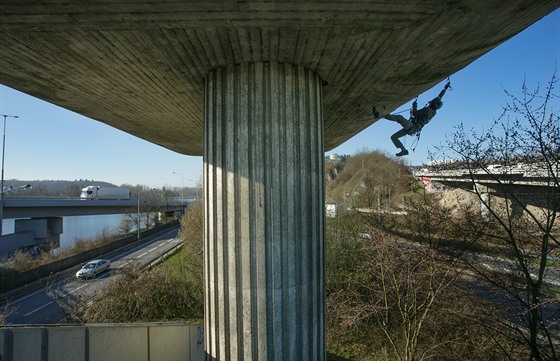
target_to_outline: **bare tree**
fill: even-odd
[[[123,233],[121,234],[127,235],[129,234],[133,226],[133,223],[131,219],[130,218],[126,218],[121,221],[119,225],[119,230]]]
[[[372,218],[357,217],[369,225],[363,234],[363,224],[356,223],[356,217],[336,220],[336,231],[331,229],[328,238],[328,253],[327,271],[329,275],[327,281],[327,317],[331,333],[354,340],[352,334],[358,343],[364,337],[372,344],[380,345],[373,352],[392,360],[470,360],[503,359],[503,352],[499,350],[484,331],[487,313],[499,313],[492,305],[475,297],[468,289],[460,286],[465,281],[457,282],[462,270],[460,261],[442,254],[436,249],[405,240],[378,229]]]
[[[473,191],[482,206],[484,216],[471,224],[472,233],[502,249],[503,256],[492,258],[491,262],[474,262],[471,266],[489,282],[503,291],[503,301],[511,306],[510,311],[517,314],[518,318],[507,321],[507,329],[512,330],[512,335],[521,338],[529,351],[531,360],[556,360],[560,341],[558,330],[558,313],[558,305],[554,310],[546,294],[551,257],[559,255],[558,225],[557,220],[560,210],[559,160],[560,150],[560,121],[558,105],[558,96],[554,91],[558,79],[554,76],[544,89],[529,90],[524,82],[519,96],[506,92],[508,99],[502,114],[487,131],[479,132],[472,130],[468,132],[461,125],[439,150],[446,153],[447,157],[454,153],[463,168],[467,170]],[[529,179],[532,183],[526,185],[523,179]],[[482,237],[479,230],[484,230]]]
[[[419,248],[420,247],[398,245],[394,243],[387,243],[381,247],[377,243],[375,252],[367,252],[372,256],[365,265],[378,275],[381,288],[378,293],[378,301],[376,309],[373,314],[393,349],[398,360],[420,360],[434,357],[437,348],[425,348],[423,351],[419,344],[426,325],[436,310],[436,300],[444,298],[444,293],[455,280],[456,272],[453,267],[442,267],[446,262],[435,259],[436,252]]]
[[[137,192],[136,197],[138,197],[138,207],[131,207],[126,214],[130,223],[136,227],[136,229],[143,229],[141,228],[149,229],[156,225],[158,220],[158,212],[161,201],[160,197],[161,193],[154,190],[141,190]],[[142,193],[140,198],[140,192]]]
[[[141,228],[142,222],[142,215],[139,211],[138,213],[138,208],[132,207],[126,212],[127,219],[128,219],[131,225],[131,226],[137,229]]]
[[[149,229],[156,225],[157,221],[158,213],[158,208],[160,200],[160,194],[157,192],[151,191],[143,194],[142,199],[140,203],[140,208],[141,218],[143,214],[143,221],[145,229]]]
[[[49,279],[45,285],[45,291],[48,297],[52,299],[59,307],[63,315],[62,320],[67,323],[74,323],[83,321],[81,319],[83,312],[87,307],[87,297],[78,292],[69,292],[66,288],[67,285],[71,276],[66,277],[68,278],[62,280],[54,278]],[[60,320],[49,320],[52,322]]]
[[[3,302],[2,307],[0,307],[0,326],[7,325],[9,321],[8,320],[10,316],[17,312],[17,306],[12,305],[11,301],[9,300],[5,300],[7,301]]]

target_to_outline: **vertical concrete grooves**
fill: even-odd
[[[315,73],[295,65],[276,63],[251,63],[234,65],[214,70],[206,78],[205,107],[204,179],[206,192],[205,227],[205,269],[206,295],[205,314],[206,350],[210,359],[225,360],[325,360],[324,246],[323,137],[321,81]]]

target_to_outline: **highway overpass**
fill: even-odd
[[[551,174],[544,163],[535,162],[531,164],[520,164],[512,166],[506,166],[498,164],[493,164],[483,168],[469,169],[452,167],[433,167],[413,170],[414,176],[425,185],[428,190],[437,189],[437,183],[448,187],[463,189],[467,191],[509,199],[515,196],[518,206],[530,205],[542,208],[554,207],[560,198],[560,188],[556,177],[558,173]]]
[[[452,187],[468,189],[472,189],[473,184],[483,185],[495,192],[499,192],[504,186],[510,187],[525,188],[527,192],[541,192],[545,189],[551,187],[558,187],[554,175],[549,172],[546,164],[538,162],[528,164],[520,163],[512,166],[508,166],[499,164],[492,164],[482,168],[476,168],[470,169],[466,168],[456,167],[451,164],[447,166],[432,167],[417,169],[413,171],[415,177],[420,180],[438,182]]]
[[[0,203],[0,219],[16,218],[14,233],[0,235],[0,257],[9,255],[19,249],[26,249],[47,244],[55,245],[59,244],[59,239],[63,231],[63,217],[71,216],[136,213],[159,212],[168,215],[181,215],[184,208],[194,201],[189,199],[177,199],[163,200],[155,202],[150,198],[148,205],[143,199],[115,200],[54,199],[4,198]]]
[[[146,203],[142,199],[116,200],[85,200],[76,198],[74,199],[55,199],[5,198],[3,201],[3,219],[16,218],[31,218],[54,217],[109,214],[133,213],[137,212],[138,206],[145,207]],[[160,201],[154,203],[150,200],[150,209],[160,212],[171,211],[181,211],[182,207],[192,203],[192,199],[172,199]]]

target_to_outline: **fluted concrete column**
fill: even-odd
[[[325,360],[324,229],[323,141],[321,79],[312,72],[294,65],[273,63],[250,63],[216,69],[207,76],[205,87],[205,134],[204,157],[205,215],[205,347],[209,360]]]

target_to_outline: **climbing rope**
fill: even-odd
[[[416,138],[413,142],[411,146],[412,152],[415,152],[415,150],[419,142],[421,133],[421,129],[415,134]]]

